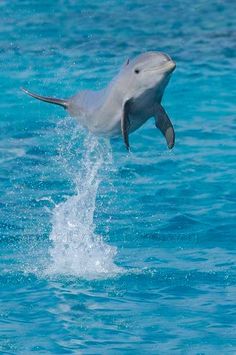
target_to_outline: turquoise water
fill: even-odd
[[[235,232],[236,188],[235,184],[236,80],[236,24],[234,1],[153,1],[65,1],[24,1],[1,1],[0,42],[1,87],[0,152],[0,219],[1,251],[0,354],[236,354],[236,313]],[[81,89],[89,88],[98,89],[106,85],[126,60],[146,50],[161,50],[167,52],[177,63],[177,67],[167,88],[164,99],[164,105],[174,123],[176,132],[176,145],[173,151],[169,152],[161,135],[155,128],[152,119],[130,137],[132,152],[128,155],[121,140],[98,140],[84,130],[60,108],[38,102],[24,95],[18,88],[23,86],[42,94],[66,98]]]

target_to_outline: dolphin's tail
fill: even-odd
[[[49,103],[55,104],[61,106],[66,109],[68,108],[68,101],[64,99],[60,99],[49,97],[41,96],[37,94],[31,92],[24,88],[21,88],[25,93],[39,100]]]

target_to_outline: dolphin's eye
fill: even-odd
[[[140,73],[140,70],[139,69],[135,69],[134,71],[136,74]]]

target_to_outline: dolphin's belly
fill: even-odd
[[[96,116],[96,118],[93,122],[88,129],[93,133],[97,135],[108,137],[113,137],[121,135],[121,121],[122,113],[119,114],[111,116],[107,115],[102,115]]]
[[[132,116],[132,114],[129,118],[130,124],[129,133],[131,133],[135,131],[143,125],[151,116],[149,115],[145,115],[139,116],[141,115],[136,115]]]
[[[121,128],[122,111],[118,115],[112,116],[99,116],[101,117],[96,116],[96,119],[91,120],[91,119],[87,121],[87,124],[85,124],[89,130],[96,135],[108,137],[114,137],[122,135]],[[146,112],[134,112],[129,115],[129,134],[135,131],[139,128],[152,116],[151,110]]]
[[[82,119],[78,117],[82,125],[84,125],[90,131],[96,135],[111,137],[119,136],[122,134],[121,129],[121,123],[123,112],[123,103],[116,100],[111,100],[105,103],[107,104],[102,106],[96,110],[87,111],[85,115]],[[145,94],[140,96],[133,99],[130,107],[129,118],[129,134],[135,131],[143,125],[153,114],[153,107],[155,99],[153,92],[150,91]]]
[[[131,111],[129,116],[130,126],[129,132],[131,133],[133,132],[142,126],[149,118],[153,116],[153,111],[154,103],[157,101],[155,96],[155,92],[151,91],[150,91],[134,99],[131,106]]]
[[[121,128],[121,116],[118,118],[120,119],[112,120],[105,126],[104,125],[100,125],[96,127],[90,127],[89,129],[93,134],[109,137],[114,137],[122,135]],[[135,116],[131,115],[129,118],[130,124],[129,129],[129,133],[131,133],[135,131],[143,125],[150,117],[151,116]]]

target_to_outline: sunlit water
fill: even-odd
[[[236,354],[235,301],[236,297],[235,250],[236,145],[235,141],[236,123],[236,89],[235,6],[233,1],[168,1],[73,1],[41,2],[40,1],[1,1],[0,42],[1,88],[0,151],[0,211],[1,251],[0,354],[130,354]],[[92,137],[61,109],[29,98],[18,89],[23,86],[42,94],[66,98],[82,88],[98,89],[107,84],[126,60],[146,50],[161,50],[167,52],[178,64],[167,88],[163,103],[173,122],[176,133],[176,145],[173,151],[169,152],[163,138],[151,120],[130,137],[132,153],[127,152],[121,139],[109,141]]]

